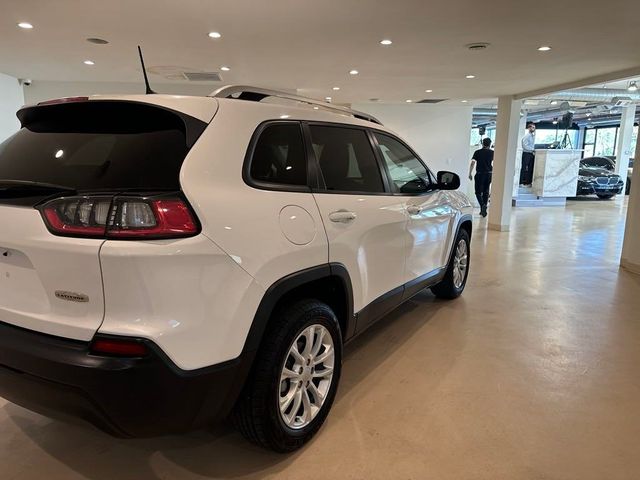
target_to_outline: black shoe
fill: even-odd
[[[486,217],[487,215],[486,207],[481,207],[480,214],[482,217]]]

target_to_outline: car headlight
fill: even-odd
[[[594,177],[582,176],[580,175],[579,174],[578,179],[583,182],[591,183],[595,180]]]

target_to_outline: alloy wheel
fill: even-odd
[[[455,288],[460,289],[464,283],[468,266],[468,249],[466,241],[464,239],[460,239],[457,245],[455,254],[453,268],[453,281]]]
[[[281,371],[279,387],[278,405],[281,418],[287,427],[294,429],[300,429],[309,425],[321,409],[329,392],[333,378],[335,355],[335,349],[333,339],[327,328],[319,324],[314,324],[307,327],[298,334],[289,349]]]

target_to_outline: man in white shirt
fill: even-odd
[[[523,153],[522,156],[522,163],[520,175],[520,185],[528,186],[532,184],[533,178],[533,173],[535,154],[535,126],[531,121],[527,125],[527,132],[521,141]]]

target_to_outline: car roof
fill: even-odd
[[[165,94],[99,94],[86,97],[78,97],[62,98],[39,103],[38,105],[61,103],[72,101],[117,101],[143,103],[154,105],[186,114],[207,123],[211,121],[220,107],[229,108],[255,109],[265,121],[283,119],[337,123],[371,128],[394,134],[391,130],[378,123],[354,117],[347,108],[343,111],[337,110],[330,104],[326,106],[307,104],[303,102],[267,98],[262,101],[254,101],[231,98],[217,98],[206,96],[173,95]]]

